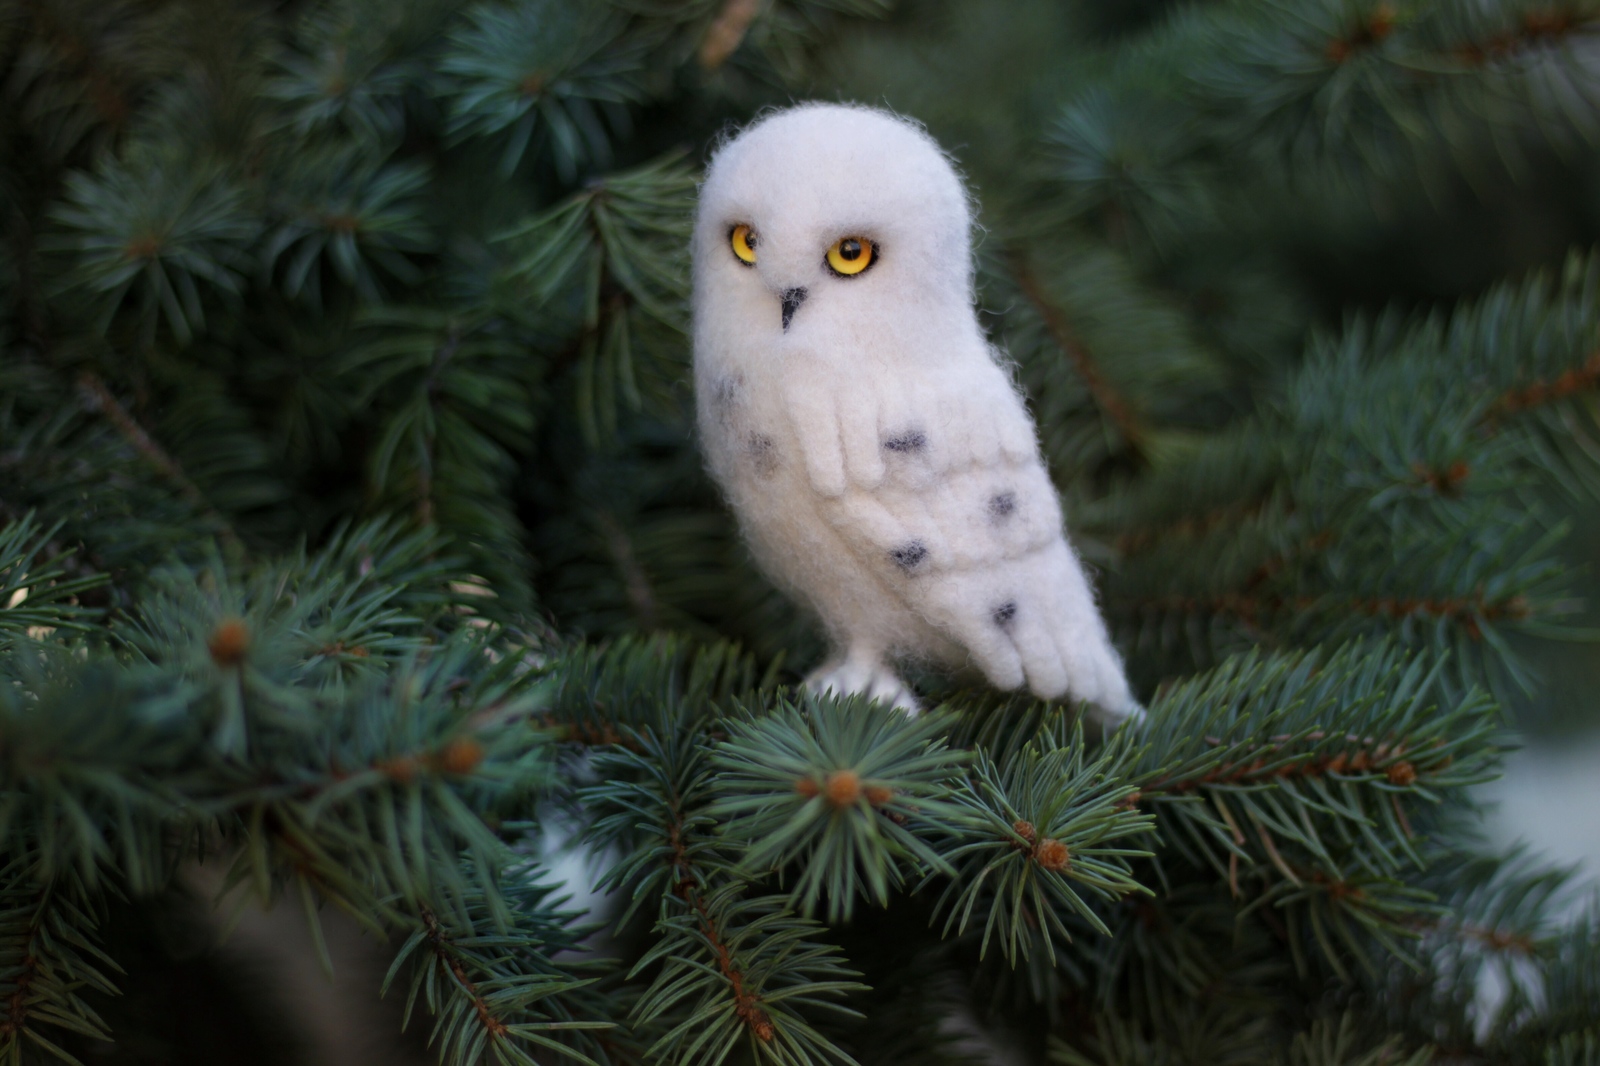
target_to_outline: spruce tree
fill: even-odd
[[[126,924],[204,864],[244,904],[348,912],[393,953],[386,985],[447,1063],[972,1063],[975,1035],[1003,1034],[1028,1061],[1075,1065],[1600,1064],[1600,908],[1559,926],[1566,875],[1482,843],[1473,793],[1516,739],[1511,709],[1542,683],[1527,655],[1540,639],[1585,637],[1562,537],[1600,492],[1600,258],[1589,252],[1600,128],[1599,6],[1590,0],[1072,0],[0,0],[0,1052],[8,1063],[68,1061],[128,1046],[148,1017],[110,1026],[116,996],[142,980]],[[719,130],[772,104],[809,96],[885,103],[926,122],[962,165],[980,202],[982,320],[1010,356],[1149,719],[1105,736],[1071,704],[1044,705],[959,677],[921,676],[922,718],[796,688],[822,651],[818,632],[755,572],[696,454],[686,373],[687,234],[699,171]],[[547,873],[538,841],[553,832],[600,859],[605,903],[578,915]]]

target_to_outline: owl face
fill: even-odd
[[[736,318],[746,331],[792,337],[816,336],[817,329],[864,316],[971,307],[970,219],[964,187],[948,160],[922,129],[886,112],[860,107],[812,104],[775,113],[739,134],[716,152],[701,192],[694,242],[697,317]]]

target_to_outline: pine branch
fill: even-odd
[[[109,572],[115,585],[104,598],[115,598],[151,560],[190,555],[220,532],[215,516],[207,516],[169,479],[161,475],[108,420],[85,411],[81,392],[41,372],[31,360],[18,359],[6,365],[4,406],[0,406],[0,436],[7,442],[0,454],[0,512],[13,521],[33,510],[62,525],[60,537],[64,546],[79,545],[86,573]]]
[[[88,632],[99,612],[79,604],[79,595],[103,585],[107,579],[102,573],[75,574],[70,551],[62,552],[54,543],[61,526],[41,529],[31,513],[0,527],[0,649],[4,649],[17,635],[42,636],[57,630]]]
[[[756,895],[709,830],[712,823],[707,809],[714,796],[708,751],[697,743],[694,731],[680,728],[638,733],[639,751],[613,747],[597,760],[597,768],[608,783],[585,792],[584,805],[599,814],[589,836],[592,841],[630,844],[601,883],[628,891],[633,900],[618,923],[623,925],[642,904],[658,900],[657,940],[633,968],[630,978],[655,968],[650,986],[633,1010],[637,1024],[665,1029],[647,1054],[668,1054],[685,1063],[715,1063],[742,1042],[758,1061],[810,1063],[854,1061],[807,1022],[806,1013],[854,1014],[835,1000],[860,986],[832,946],[816,941],[820,926],[789,911],[781,897]]]
[[[796,877],[789,904],[808,918],[826,895],[829,923],[849,921],[858,896],[887,907],[890,893],[933,873],[954,874],[948,862],[927,842],[943,833],[957,833],[964,812],[952,798],[960,787],[958,771],[967,754],[945,747],[939,738],[950,723],[935,713],[908,720],[900,711],[858,699],[780,700],[775,707],[723,722],[728,734],[713,753],[721,796],[710,808],[710,816],[726,822],[729,841],[745,849],[740,865],[745,876],[759,876],[771,871]]]
[[[1124,399],[1107,385],[1089,354],[1072,330],[1064,315],[1052,304],[1024,255],[1020,253],[1011,256],[1010,268],[1021,292],[1025,295],[1045,324],[1055,346],[1070,360],[1099,409],[1114,426],[1127,446],[1137,455],[1143,450],[1145,430]]]
[[[642,743],[638,736],[648,729],[673,730],[703,724],[717,706],[731,706],[774,684],[775,667],[764,676],[757,673],[757,663],[735,644],[725,641],[703,645],[681,636],[668,634],[624,639],[605,646],[578,645],[552,664],[548,676],[548,699],[538,719],[564,741],[586,745],[621,744],[637,751]]]
[[[1059,721],[1012,751],[1004,762],[980,748],[969,789],[956,796],[972,824],[941,848],[941,857],[957,871],[937,900],[937,913],[944,916],[943,934],[962,933],[977,916],[983,920],[982,954],[993,937],[1013,967],[1036,951],[1053,961],[1057,942],[1072,940],[1065,918],[1075,914],[1102,936],[1109,931],[1079,890],[1105,901],[1148,890],[1132,877],[1128,860],[1149,855],[1126,839],[1155,829],[1154,821],[1127,803],[1136,789],[1120,780],[1114,757],[1088,755],[1080,729],[1069,735]]]
[[[287,297],[307,299],[314,308],[322,305],[322,274],[328,270],[364,304],[382,304],[386,294],[382,279],[385,275],[407,287],[417,286],[423,274],[413,258],[434,250],[437,243],[421,215],[430,174],[414,162],[374,165],[363,151],[347,149],[325,152],[316,157],[297,156],[275,196],[277,217],[262,251],[263,271],[269,275],[281,267],[283,290]]]
[[[424,83],[426,74],[422,42],[437,36],[452,5],[430,3],[393,5],[351,0],[309,10],[295,27],[291,44],[276,55],[277,70],[264,88],[265,95],[283,105],[296,132],[310,133],[332,128],[347,130],[367,144],[381,144],[401,131],[405,123],[404,94]]]
[[[518,0],[507,6],[481,6],[468,13],[467,24],[456,29],[438,68],[445,76],[440,89],[450,104],[450,133],[459,136],[508,135],[500,166],[503,175],[511,175],[536,137],[551,146],[557,172],[569,183],[590,160],[605,166],[612,158],[607,127],[627,131],[627,105],[645,98],[644,60],[651,43],[647,38],[625,35],[619,21],[601,9],[573,7],[547,0]]]
[[[220,538],[227,543],[237,546],[238,540],[225,519],[209,505],[204,494],[187,476],[181,466],[161,447],[116,398],[98,375],[91,371],[84,371],[79,376],[78,382],[87,408],[102,415],[112,424],[131,447],[165,478],[201,513],[218,528]]]
[[[529,604],[524,551],[507,495],[516,457],[530,449],[535,388],[522,346],[494,321],[479,313],[460,313],[444,308],[418,306],[377,309],[364,319],[372,339],[348,354],[341,372],[358,385],[361,402],[384,411],[368,461],[371,490],[378,498],[408,504],[424,527],[437,526],[470,554],[475,571],[488,577],[495,596],[514,612]]]
[[[1122,746],[1147,745],[1122,772],[1138,785],[1137,802],[1154,804],[1163,824],[1162,839],[1195,862],[1234,877],[1238,860],[1252,861],[1244,826],[1286,838],[1310,854],[1332,859],[1330,848],[1361,841],[1380,870],[1421,863],[1400,803],[1411,798],[1438,804],[1443,792],[1484,780],[1492,774],[1496,756],[1496,707],[1479,691],[1452,695],[1442,681],[1442,665],[1381,647],[1353,645],[1327,654],[1242,655],[1206,674],[1168,689],[1153,702],[1150,725],[1117,738]]]
[[[646,164],[593,181],[583,190],[495,236],[514,258],[505,276],[522,309],[514,313],[553,333],[576,336],[558,362],[571,364],[579,424],[591,445],[617,433],[619,400],[631,410],[640,411],[648,394],[657,410],[679,411],[670,384],[682,373],[688,290],[684,256],[690,230],[695,177],[675,153]]]
[[[180,146],[141,142],[129,147],[122,159],[104,158],[92,174],[79,172],[67,178],[67,199],[51,213],[59,230],[41,242],[41,247],[65,254],[73,266],[62,282],[65,289],[83,292],[102,306],[98,331],[104,334],[130,296],[136,299],[133,321],[145,342],[153,341],[163,320],[179,348],[189,345],[204,325],[205,294],[234,297],[242,293],[248,247],[258,234],[258,222],[248,208],[244,191],[213,162],[188,156]]]
[[[76,1066],[81,1064],[58,1043],[62,1034],[71,1033],[98,1040],[109,1039],[103,1020],[81,995],[85,990],[113,996],[119,992],[109,974],[122,975],[122,969],[98,946],[98,910],[85,885],[68,877],[60,880],[40,879],[39,870],[25,848],[11,848],[6,865],[0,869],[0,1058],[13,1063],[43,1055]]]
[[[606,1049],[619,1005],[587,974],[604,970],[609,964],[570,959],[589,929],[572,925],[577,915],[559,910],[550,898],[553,888],[534,879],[535,871],[521,863],[503,873],[514,904],[509,925],[495,916],[496,908],[480,895],[471,895],[465,916],[449,920],[423,905],[416,911],[415,930],[401,947],[382,985],[384,994],[407,969],[410,976],[404,1024],[408,1024],[419,999],[436,1020],[430,1042],[438,1044],[441,1061],[466,1066],[491,1058],[495,1063],[534,1066],[540,1048],[589,1066],[610,1061]],[[469,870],[466,880],[483,880]]]
[[[55,160],[65,160],[84,145],[118,133],[127,127],[141,101],[152,58],[143,38],[150,15],[132,3],[56,4],[24,0],[12,16],[25,27],[14,58],[13,75],[7,88],[13,106]]]

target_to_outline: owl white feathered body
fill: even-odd
[[[1138,710],[1081,568],[1065,537],[1059,501],[1041,460],[1030,416],[974,316],[968,202],[961,180],[932,139],[911,123],[873,108],[809,104],[770,114],[717,151],[701,191],[694,241],[694,354],[699,425],[709,468],[726,493],[760,566],[821,618],[837,653],[807,680],[815,688],[870,694],[915,711],[916,700],[892,669],[896,658],[929,658],[957,666],[971,662],[1001,689],[1028,685],[1038,696],[1083,698],[1115,718]]]

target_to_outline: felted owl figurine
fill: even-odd
[[[806,104],[766,115],[717,150],[701,189],[693,242],[693,340],[698,422],[708,466],[729,500],[757,561],[786,591],[816,611],[836,651],[806,682],[811,689],[867,694],[915,713],[919,704],[891,665],[898,659],[929,659],[955,666],[971,662],[1002,690],[1027,684],[1037,696],[1085,699],[1114,721],[1139,712],[1083,571],[1064,535],[1060,504],[1040,456],[1030,415],[975,318],[968,198],[963,183],[936,143],[918,126],[891,113],[859,106]]]

